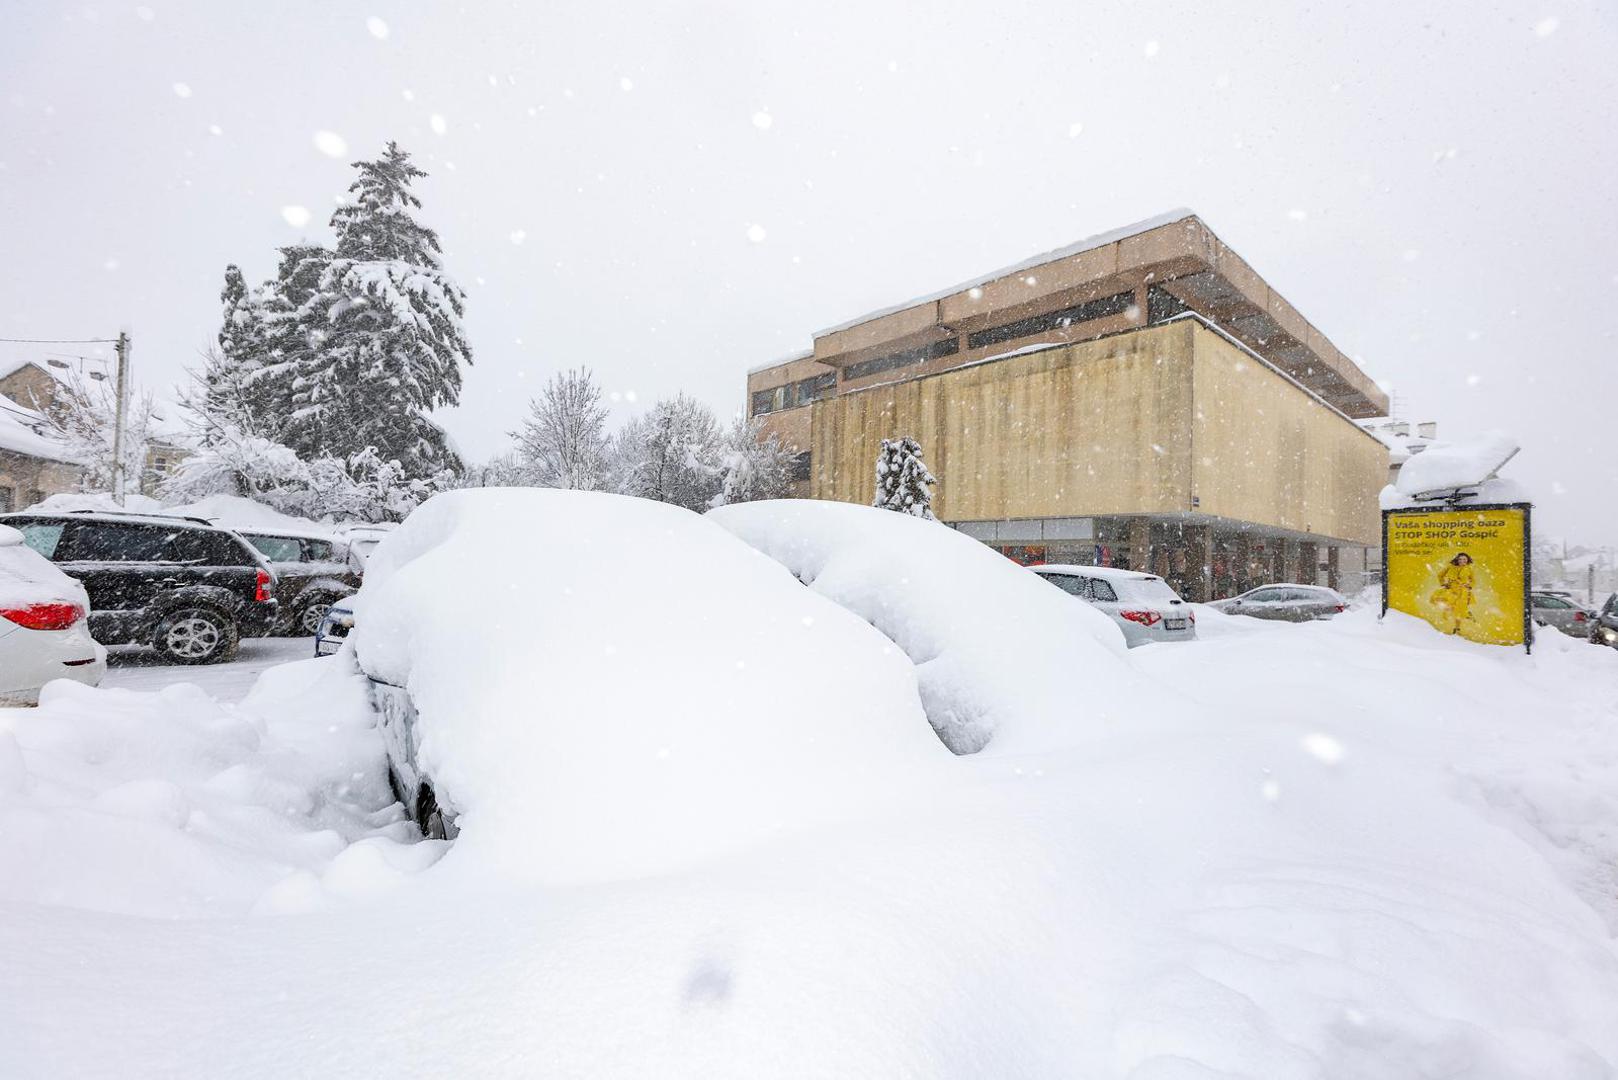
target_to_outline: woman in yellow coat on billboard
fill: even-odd
[[[1439,574],[1440,587],[1431,597],[1431,602],[1445,612],[1446,632],[1453,634],[1458,633],[1462,621],[1473,617],[1471,610],[1475,580],[1475,574],[1471,556],[1464,551],[1454,556]]]

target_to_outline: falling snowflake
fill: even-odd
[[[172,90],[175,95],[183,99],[187,99],[192,96],[193,91],[189,84],[182,82],[176,82],[172,84]]]
[[[1302,749],[1326,765],[1335,765],[1344,757],[1344,749],[1341,743],[1331,736],[1323,733],[1312,733],[1301,740]]]
[[[1148,59],[1157,56],[1160,50],[1160,43],[1154,39],[1146,42],[1143,48],[1143,53]]]
[[[379,40],[388,38],[390,33],[389,25],[381,18],[373,15],[366,19],[366,28],[372,36]]]
[[[1075,138],[1082,134],[1084,127],[1083,122],[1073,122],[1069,125],[1067,134],[1069,138]]]
[[[525,230],[519,229],[509,233],[510,242],[514,245],[521,245],[525,240],[527,235]]]
[[[299,205],[289,205],[281,207],[281,215],[288,224],[295,228],[303,228],[311,219],[311,213],[306,207]]]
[[[444,135],[447,129],[447,122],[442,114],[435,113],[430,115],[429,120],[429,126],[434,133],[440,135]]]
[[[619,84],[622,91],[627,92],[634,90],[634,81],[627,77],[620,77]]]
[[[1556,32],[1559,28],[1560,23],[1557,17],[1552,16],[1541,19],[1533,25],[1533,31],[1536,36],[1543,38],[1548,37]]]
[[[148,6],[142,5],[135,8],[135,14],[143,21],[149,22],[155,20],[155,11]]]
[[[765,229],[760,225],[755,223],[749,226],[747,230],[747,237],[749,241],[756,244],[761,243],[766,239],[767,233]]]
[[[1291,220],[1297,222],[1302,222],[1307,220],[1308,216],[1307,210],[1296,208],[1288,211],[1286,216]]]
[[[981,299],[983,295],[983,289],[975,286],[968,290],[969,298],[976,300]]]
[[[218,136],[222,135],[223,131],[221,126],[217,124],[209,125],[208,130],[211,135]]]
[[[345,139],[336,133],[326,130],[316,131],[313,137],[314,145],[319,151],[329,157],[337,158],[347,154],[348,146]]]
[[[752,122],[754,126],[760,130],[767,130],[771,128],[773,124],[773,117],[768,111],[762,110],[754,112],[752,116]]]

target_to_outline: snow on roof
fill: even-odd
[[[71,464],[79,464],[66,447],[56,440],[40,433],[37,429],[43,419],[38,412],[20,404],[8,397],[0,396],[0,450],[7,450],[31,457]]]
[[[818,331],[814,336],[819,337],[839,332],[860,324],[920,305],[937,301],[960,292],[1039,266],[1059,260],[1170,224],[1196,216],[1194,211],[1182,207],[1118,228],[1079,240],[1062,247],[1029,258],[943,290],[870,312],[832,327]]]
[[[1494,478],[1499,470],[1520,450],[1520,443],[1508,434],[1495,430],[1469,440],[1450,442],[1435,442],[1401,466],[1395,484],[1399,493],[1413,497],[1433,492],[1478,486]]]

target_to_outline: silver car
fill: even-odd
[[[1162,578],[1141,572],[1094,566],[1049,564],[1031,568],[1040,576],[1105,613],[1119,626],[1129,647],[1155,642],[1187,641],[1196,639],[1195,616],[1191,609]]]
[[[1572,599],[1568,594],[1556,592],[1533,592],[1531,596],[1532,618],[1537,625],[1553,627],[1571,636],[1589,638],[1595,617],[1594,613]]]
[[[1334,590],[1323,586],[1283,583],[1262,586],[1231,598],[1212,602],[1209,606],[1228,614],[1238,614],[1264,619],[1299,622],[1327,619],[1346,610],[1348,603],[1346,597]]]

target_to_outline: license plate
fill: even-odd
[[[1165,628],[1170,631],[1179,630],[1185,630],[1189,624],[1186,618],[1169,618],[1165,620]]]

